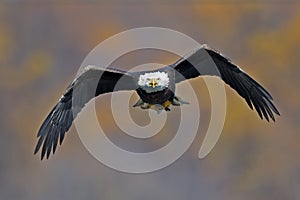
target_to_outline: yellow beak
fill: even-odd
[[[152,88],[155,88],[156,87],[158,83],[157,83],[155,78],[153,78],[149,84]]]

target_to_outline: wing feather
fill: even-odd
[[[132,75],[124,71],[112,69],[108,69],[92,66],[87,66],[68,87],[63,96],[62,96],[46,118],[39,130],[37,135],[38,141],[34,153],[36,154],[42,147],[41,158],[42,160],[46,154],[47,160],[52,152],[55,153],[58,141],[61,145],[66,133],[71,126],[74,119],[84,106],[87,103],[93,98],[102,94],[120,90],[131,90],[136,89],[136,81]]]
[[[174,68],[179,74],[176,75],[176,83],[186,80],[186,79],[195,78],[202,75],[216,75],[220,77],[226,83],[234,89],[240,96],[244,98],[248,105],[252,110],[253,106],[261,119],[265,118],[268,122],[270,117],[274,122],[275,120],[274,113],[280,116],[280,113],[272,102],[273,98],[267,90],[251,77],[236,65],[228,58],[223,55],[217,51],[205,45],[200,48],[177,61],[173,66]]]

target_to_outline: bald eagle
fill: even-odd
[[[41,126],[37,134],[38,140],[34,153],[35,155],[42,146],[41,158],[42,160],[46,154],[47,160],[51,152],[55,153],[58,142],[61,144],[74,119],[87,102],[88,103],[92,98],[102,94],[122,90],[135,90],[140,98],[133,106],[145,109],[154,109],[159,113],[163,111],[170,111],[170,106],[178,106],[189,103],[176,96],[175,91],[176,84],[182,81],[204,75],[214,75],[218,76],[226,83],[234,89],[240,96],[244,98],[251,109],[255,108],[260,118],[269,121],[270,117],[275,122],[274,114],[281,115],[272,102],[272,96],[264,88],[230,60],[222,54],[206,45],[203,45],[183,57],[173,64],[154,70],[150,71],[128,72],[115,69],[92,66],[86,66],[73,82],[68,86],[65,92],[51,111]],[[209,70],[213,68],[208,61],[212,61],[218,72],[214,74]],[[74,101],[74,91],[78,90],[76,103]],[[95,86],[92,91],[88,88],[93,81]]]

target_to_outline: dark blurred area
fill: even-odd
[[[283,1],[270,3],[257,1],[243,1],[239,3],[232,1],[206,1],[202,3],[195,1],[180,2],[182,1],[115,1],[102,3],[98,1],[17,1],[0,2],[0,89],[1,93],[0,188],[0,199],[73,199],[123,199],[130,200],[141,199],[145,200],[162,199],[268,199],[276,200],[289,199],[300,199],[300,147],[299,104],[300,4],[295,1]],[[63,144],[49,160],[40,161],[39,155],[34,156],[33,151],[37,141],[36,134],[41,123],[74,77],[84,58],[97,44],[111,36],[125,30],[145,26],[155,26],[173,29],[188,35],[201,43],[206,43],[224,53],[267,88],[270,92],[282,115],[278,117],[276,123],[262,121],[232,89],[226,88],[228,99],[227,116],[223,132],[216,146],[206,158],[199,160],[197,156],[209,121],[210,101],[204,81],[200,78],[190,82],[198,92],[201,111],[200,129],[194,143],[182,157],[170,166],[156,172],[145,174],[129,174],[118,172],[107,167],[95,160],[83,146],[73,126],[69,131]],[[104,116],[111,111],[105,107],[108,101],[105,97],[97,101],[98,114]],[[173,63],[175,57],[156,54],[151,61],[159,63]],[[142,56],[129,56],[132,63],[150,62]],[[106,119],[105,126],[115,134],[120,134],[113,123]],[[153,145],[162,146],[166,139],[151,141]],[[121,69],[130,69],[124,65]]]

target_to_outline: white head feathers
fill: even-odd
[[[151,72],[140,75],[138,82],[138,85],[147,92],[149,93],[153,92],[160,91],[164,90],[169,84],[169,78],[167,73],[157,71],[159,72]],[[154,78],[157,84],[155,88],[151,87],[149,83],[153,80]]]

